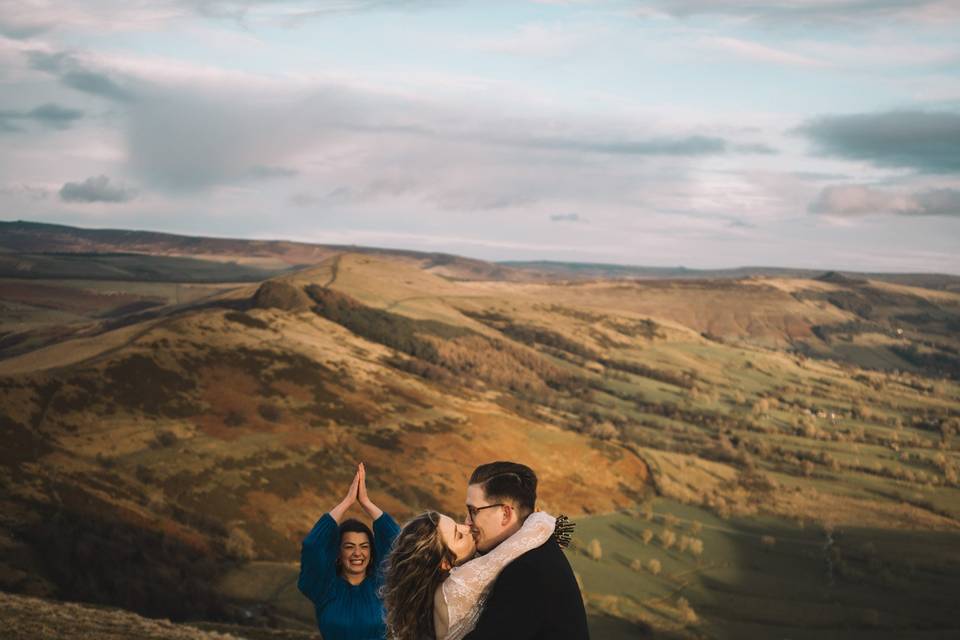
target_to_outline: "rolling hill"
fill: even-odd
[[[949,598],[960,586],[960,532],[958,334],[960,293],[847,275],[660,279],[514,279],[497,265],[465,267],[465,261],[409,252],[331,250],[313,263],[256,280],[219,282],[8,277],[0,282],[0,438],[0,591],[105,604],[164,619],[255,623],[309,631],[312,613],[294,587],[299,539],[337,499],[356,460],[365,460],[378,502],[401,520],[429,507],[459,516],[466,479],[476,463],[507,457],[525,461],[541,474],[541,507],[581,520],[571,560],[581,578],[595,637],[859,637],[941,637],[960,630],[949,614]],[[242,255],[238,248],[197,239],[207,253],[190,254],[177,240],[118,237],[83,250],[143,251],[144,265],[157,256]]]

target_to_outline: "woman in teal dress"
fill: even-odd
[[[383,640],[385,636],[383,606],[378,593],[383,583],[382,561],[387,555],[399,531],[397,523],[370,500],[367,494],[364,465],[361,463],[344,499],[320,519],[303,541],[298,589],[313,602],[318,626],[324,640]],[[373,531],[360,521],[342,517],[354,503],[358,503],[373,522]]]

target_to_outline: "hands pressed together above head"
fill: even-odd
[[[368,495],[366,481],[366,473],[365,464],[361,461],[358,471],[360,479],[358,489],[357,499],[361,507],[372,520],[377,520],[383,512],[371,501]]]
[[[330,514],[337,522],[341,522],[343,515],[357,502],[365,513],[375,522],[384,512],[369,498],[366,482],[366,471],[365,466],[362,462],[358,464],[356,472],[344,497],[340,503],[330,510]]]

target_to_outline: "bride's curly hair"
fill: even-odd
[[[385,610],[385,620],[388,640],[434,640],[435,632],[433,620],[434,597],[437,587],[448,577],[449,571],[442,569],[441,564],[445,558],[452,567],[457,557],[443,542],[439,529],[440,514],[431,510],[416,517],[404,525],[385,561],[385,580],[381,592]]]

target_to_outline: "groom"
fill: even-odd
[[[475,629],[463,640],[547,640],[588,640],[589,636],[582,598],[571,567],[555,539],[551,538],[542,545],[522,555],[503,569],[493,586]],[[536,500],[537,476],[528,466],[512,462],[494,462],[478,466],[471,476],[466,494],[467,524],[471,526],[479,552],[488,552],[519,530],[527,516],[534,511]]]

